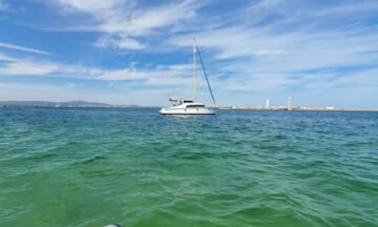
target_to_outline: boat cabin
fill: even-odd
[[[169,101],[174,105],[172,106],[176,106],[184,104],[194,103],[194,101],[193,100],[185,99],[174,99],[170,98]]]

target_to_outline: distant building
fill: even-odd
[[[293,108],[292,103],[292,97],[290,96],[289,95],[288,100],[287,108],[290,112]]]

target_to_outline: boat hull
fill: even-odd
[[[160,114],[165,115],[214,115],[215,113],[212,109],[204,108],[177,108],[171,107],[173,108],[162,108],[159,112]]]

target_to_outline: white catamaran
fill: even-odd
[[[214,110],[210,109],[211,108],[205,106],[205,104],[196,101],[197,97],[198,84],[197,65],[197,55],[198,55],[204,75],[206,79],[209,90],[212,100],[215,106],[215,100],[212,91],[202,59],[202,57],[198,47],[195,39],[193,39],[193,93],[194,91],[193,99],[185,99],[183,98],[179,99],[175,99],[169,98],[169,100],[173,106],[160,109],[159,113],[165,115],[213,115],[215,114]]]

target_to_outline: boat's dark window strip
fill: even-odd
[[[191,108],[202,107],[206,107],[203,105],[187,105],[187,108]]]

